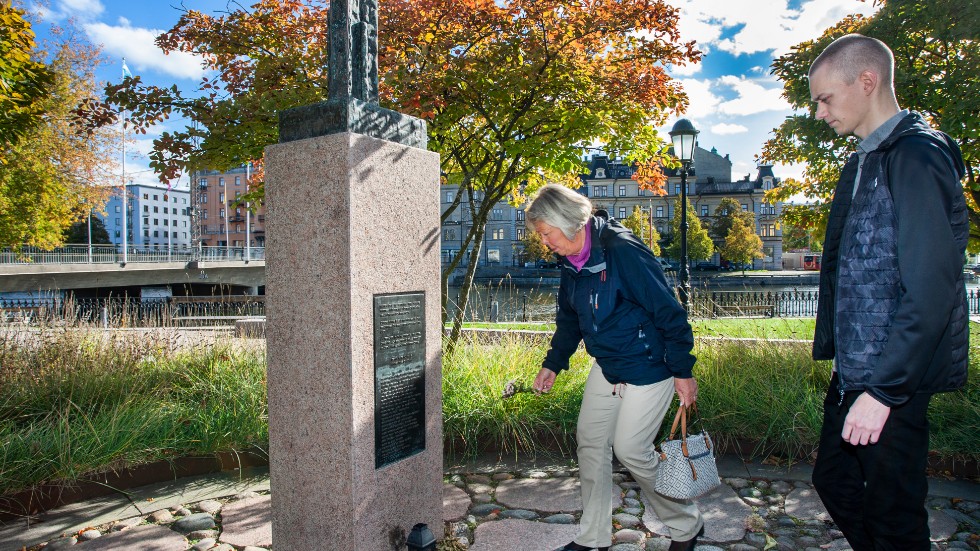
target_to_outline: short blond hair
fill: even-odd
[[[863,70],[873,69],[889,89],[893,89],[894,69],[894,56],[889,47],[883,42],[877,39],[854,33],[837,38],[821,52],[811,65],[807,76],[812,76],[817,69],[823,66],[828,66],[847,84],[852,84]]]

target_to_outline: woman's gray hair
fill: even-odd
[[[559,229],[567,239],[572,240],[576,234],[588,221],[592,213],[593,208],[589,199],[577,192],[564,186],[555,184],[547,184],[538,191],[525,211],[525,221],[528,228],[534,230],[534,223],[541,222]]]

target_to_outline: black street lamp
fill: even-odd
[[[682,305],[686,311],[690,312],[690,276],[688,264],[687,237],[688,230],[687,213],[687,179],[688,171],[693,160],[697,142],[697,136],[699,132],[689,119],[683,118],[677,121],[669,133],[672,139],[674,154],[681,162],[681,223],[680,228],[681,240],[680,284],[679,293]]]

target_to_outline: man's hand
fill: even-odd
[[[549,392],[554,384],[557,374],[552,370],[545,368],[541,368],[533,383],[533,388],[536,393],[540,394]]]
[[[869,394],[865,392],[859,396],[849,410],[843,427],[842,438],[853,445],[865,445],[877,443],[886,421],[890,413],[890,407],[882,404]]]
[[[679,397],[681,406],[688,406],[692,405],[696,402],[698,387],[696,379],[692,377],[684,379],[674,377],[674,383],[675,389]]]

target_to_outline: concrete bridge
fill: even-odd
[[[124,255],[120,247],[109,245],[68,245],[50,251],[28,248],[16,252],[0,251],[0,292],[27,292],[43,290],[80,289],[190,284],[211,285],[231,285],[255,288],[265,285],[265,252],[263,247],[129,247]]]

